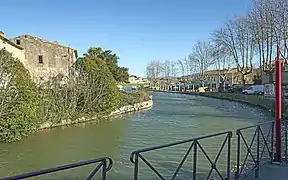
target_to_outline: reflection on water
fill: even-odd
[[[261,110],[245,105],[239,103],[188,95],[157,93],[153,93],[153,97],[154,103],[153,108],[147,111],[121,117],[115,118],[111,121],[106,121],[99,123],[91,123],[81,124],[77,126],[61,127],[38,132],[19,142],[0,145],[0,177],[15,174],[41,169],[74,162],[82,160],[91,159],[103,156],[109,156],[113,158],[114,162],[113,170],[109,174],[109,179],[132,179],[133,165],[129,160],[130,153],[134,150],[150,146],[158,145],[225,130],[236,129],[240,127],[251,125],[263,121],[271,120],[271,118]],[[178,147],[161,150],[160,153],[156,152],[147,153],[147,159],[152,162],[166,174],[173,174],[172,169],[175,169],[190,145],[186,144]],[[205,144],[205,149],[216,156],[216,151],[223,140],[222,138],[207,140],[203,140],[203,147]],[[92,165],[89,169],[83,168],[68,173],[61,173],[61,177],[71,178],[77,175],[80,179],[86,176],[89,171],[93,169]],[[151,179],[155,178],[151,171],[146,171],[144,165],[140,165],[141,179]],[[200,155],[198,168],[204,173],[210,169],[205,158]],[[190,158],[180,173],[184,175],[191,175],[192,159]],[[219,161],[225,162],[225,155]],[[235,145],[231,148],[235,151]]]

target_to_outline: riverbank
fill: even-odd
[[[153,105],[153,99],[151,94],[149,97],[149,100],[138,103],[136,103],[132,105],[127,105],[117,109],[112,112],[108,115],[99,115],[95,117],[91,118],[80,118],[76,120],[72,121],[73,120],[63,120],[59,123],[55,123],[47,122],[40,125],[39,130],[44,129],[52,128],[61,126],[65,126],[75,124],[87,122],[92,121],[99,121],[102,119],[104,119],[120,115],[128,113],[141,111],[146,110],[152,107]]]
[[[152,91],[159,92],[163,92],[174,93],[185,94],[196,95],[213,98],[226,100],[239,102],[258,107],[267,111],[274,113],[275,102],[274,98],[264,96],[252,95],[247,95],[234,93],[230,93],[210,92],[205,92],[201,93],[197,92],[189,92],[169,91],[158,91],[154,90]],[[286,106],[287,108],[287,103],[285,102],[283,102],[283,108],[282,108],[284,111]],[[285,117],[287,116],[286,113],[282,112],[284,113]]]

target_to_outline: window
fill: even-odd
[[[17,46],[18,45],[20,45],[20,40],[18,38],[16,41]]]
[[[38,57],[39,64],[43,64],[43,57],[44,56],[40,55]]]

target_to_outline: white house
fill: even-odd
[[[145,79],[141,77],[138,77],[134,75],[130,75],[129,78],[129,83],[135,84],[139,84],[138,83],[140,84],[143,83],[141,84],[146,83],[149,82]]]
[[[3,32],[1,30],[0,33],[0,49],[4,49],[3,48],[7,51],[11,53],[12,53],[12,54],[14,58],[18,58],[26,67],[27,64],[25,58],[25,52],[23,47],[11,41],[5,37]]]

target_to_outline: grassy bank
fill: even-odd
[[[227,100],[240,102],[255,106],[262,108],[266,110],[273,111],[275,106],[275,103],[273,98],[269,98],[264,96],[251,95],[247,95],[234,93],[228,93],[212,92],[209,92],[205,93],[199,93],[199,95],[207,97],[211,97],[214,98]]]
[[[140,86],[145,86],[149,84],[150,83],[120,83],[120,85],[124,86],[122,87],[127,87]]]

